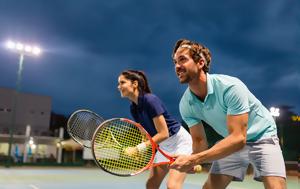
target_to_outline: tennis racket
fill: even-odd
[[[169,164],[174,163],[175,159],[164,152],[158,146],[144,128],[139,124],[127,119],[123,118],[113,118],[102,123],[96,130],[93,137],[92,144],[92,151],[96,164],[105,171],[111,174],[119,176],[133,176],[138,174],[152,167],[164,164]],[[151,145],[149,145],[141,152],[139,152],[134,155],[130,155],[126,153],[126,149],[137,146],[146,141],[150,141]],[[162,154],[169,160],[165,162],[154,163],[154,159],[156,151],[157,150]],[[198,172],[202,170],[194,170]]]
[[[85,147],[90,148],[91,148],[91,143],[93,135],[98,126],[103,122],[104,122],[104,119],[95,113],[89,110],[83,109],[74,112],[69,118],[67,124],[67,130],[70,136],[78,143]]]

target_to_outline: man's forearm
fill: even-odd
[[[194,154],[204,151],[208,149],[208,145],[206,140],[199,140],[201,141],[197,140],[199,141],[193,141],[193,154]]]
[[[200,164],[204,162],[210,162],[217,159],[220,159],[229,155],[243,148],[245,144],[245,138],[242,136],[237,136],[229,135],[229,136],[225,138],[216,144],[211,148],[198,153],[194,153],[191,158],[195,165],[198,164]]]

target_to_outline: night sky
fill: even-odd
[[[19,55],[4,48],[7,39],[16,40],[26,43],[34,43],[40,45],[43,49],[43,54],[39,57],[25,57],[21,88],[21,92],[52,96],[52,111],[68,116],[74,111],[82,108],[91,109],[106,118],[130,116],[128,100],[120,98],[117,88],[117,79],[120,72],[125,69],[137,69],[146,71],[153,92],[163,100],[169,111],[179,119],[178,102],[187,85],[180,85],[174,71],[171,55],[174,44],[180,37],[200,42],[209,48],[212,54],[211,73],[225,74],[238,77],[243,81],[257,98],[267,107],[285,105],[292,106],[295,114],[300,115],[300,0],[263,0],[242,1],[232,0],[222,1],[212,0],[208,1],[196,0],[153,0],[149,1],[137,0],[111,0],[107,1],[95,0],[82,1],[76,0],[0,0],[0,40],[2,44],[0,51],[0,87],[15,88],[17,79],[18,61]]]

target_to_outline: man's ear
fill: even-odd
[[[201,58],[198,62],[197,64],[200,69],[204,67],[205,63],[203,59]]]

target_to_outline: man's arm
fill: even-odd
[[[193,142],[193,154],[195,154],[203,151],[207,149],[208,147],[205,131],[203,125],[200,123],[195,125],[190,128],[190,132]]]
[[[241,149],[245,146],[246,142],[246,135],[248,119],[248,113],[243,113],[245,114],[237,115],[228,115],[227,118],[227,127],[229,134],[229,135],[216,144],[211,148],[201,153],[196,154],[191,158],[196,164],[199,163],[216,160],[216,159],[220,159],[229,155]]]
[[[248,119],[248,112],[240,115],[227,115],[227,126],[229,135],[216,144],[211,148],[209,149],[190,156],[179,156],[176,160],[170,167],[184,172],[190,171],[194,165],[200,164],[204,162],[208,162],[225,157],[243,148],[246,143],[246,134]]]

